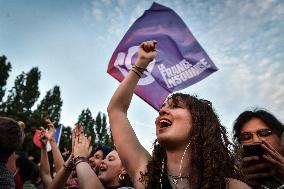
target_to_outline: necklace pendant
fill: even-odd
[[[175,178],[173,178],[173,183],[176,185],[178,182],[179,181]]]

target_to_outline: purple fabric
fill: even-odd
[[[158,51],[156,58],[151,62],[135,89],[135,93],[155,109],[158,110],[161,105],[170,93],[183,89],[203,79],[214,72],[218,70],[212,61],[191,33],[180,17],[171,9],[154,2],[149,10],[146,10],[142,16],[136,20],[127,32],[119,44],[112,56],[108,66],[108,73],[121,82],[133,65],[137,57],[137,50],[140,43],[147,40],[154,40],[158,41],[157,47]]]

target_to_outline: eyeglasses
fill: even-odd
[[[261,130],[257,130],[256,132],[244,132],[240,134],[240,141],[244,141],[251,140],[253,138],[253,134],[255,134],[259,137],[267,137],[273,134],[273,133],[274,132],[269,129],[259,129]]]

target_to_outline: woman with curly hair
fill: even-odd
[[[159,189],[159,188],[166,189],[223,189],[227,188],[234,189],[242,189],[249,188],[245,183],[232,178],[237,178],[237,173],[234,168],[234,159],[232,154],[229,149],[230,143],[226,135],[226,130],[221,124],[209,102],[190,95],[178,93],[169,97],[159,110],[159,115],[156,120],[156,134],[157,138],[152,156],[145,150],[138,140],[127,118],[127,111],[131,101],[135,87],[147,66],[156,57],[156,41],[148,41],[142,43],[139,48],[137,61],[131,70],[121,83],[112,98],[108,107],[108,111],[111,128],[115,144],[120,157],[136,188]]]

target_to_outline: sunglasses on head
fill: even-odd
[[[273,134],[273,131],[269,129],[261,129],[259,130],[255,131],[257,132],[244,132],[240,134],[240,141],[244,141],[251,140],[253,138],[253,134],[255,134],[259,137],[267,137]]]

